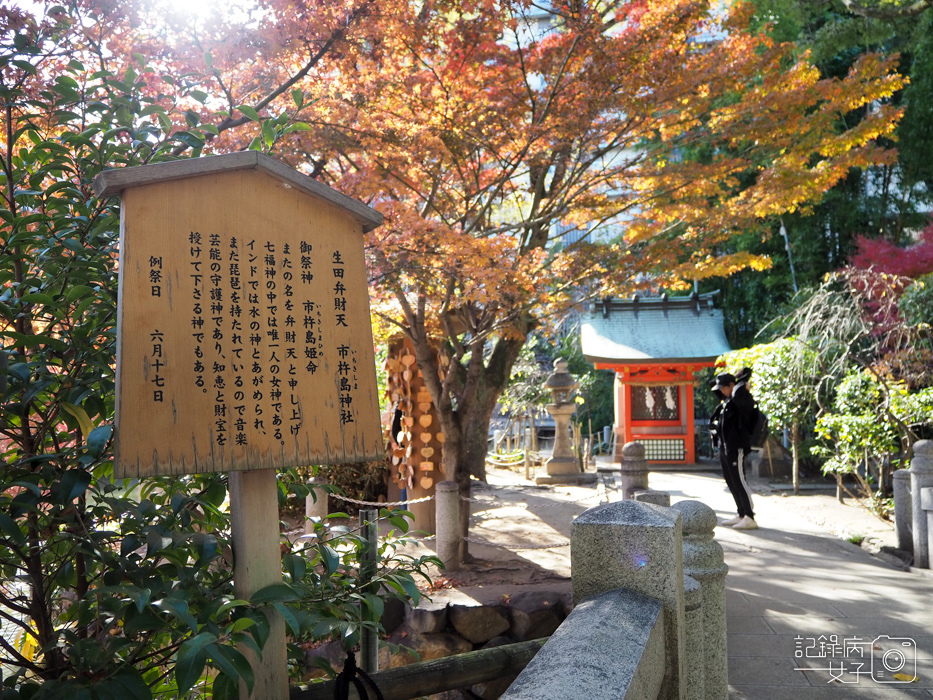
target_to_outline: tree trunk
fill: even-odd
[[[520,338],[503,338],[498,340],[490,357],[473,389],[473,395],[458,403],[468,407],[467,413],[457,412],[461,429],[458,452],[456,456],[455,479],[459,485],[461,497],[468,499],[472,496],[471,477],[486,482],[485,463],[488,446],[489,425],[499,397],[509,381],[511,370],[525,341],[527,333]],[[470,503],[462,500],[460,513],[461,535],[468,538],[469,528]],[[464,540],[462,549],[463,561],[470,561],[468,542]],[[445,461],[447,449],[445,444]]]
[[[445,438],[442,465],[445,479],[453,479],[458,485],[461,499],[460,518],[461,537],[466,538],[469,533],[470,498],[472,494],[471,476],[485,481],[485,468],[490,420],[498,399],[509,381],[511,370],[532,327],[532,322],[526,321],[511,334],[498,339],[484,364],[476,360],[470,359],[471,365],[464,367],[452,362],[447,372],[463,372],[465,380],[454,384],[445,384],[439,369],[437,357],[423,332],[410,334],[419,368],[432,397]],[[469,544],[463,538],[461,546],[461,561],[469,561]],[[471,357],[482,358],[482,346],[478,345],[471,348]]]
[[[798,421],[794,420],[792,424],[792,435],[791,439],[792,443],[792,475],[794,496],[799,494],[799,451],[798,447],[799,441],[799,426]]]

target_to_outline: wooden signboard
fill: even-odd
[[[383,459],[383,453],[362,235],[383,222],[375,211],[261,154],[247,152],[102,172],[94,181],[97,196],[122,195],[118,335],[115,474],[118,478],[228,471],[236,596],[248,600],[257,590],[282,581],[275,468]],[[278,612],[269,610],[270,631],[260,659],[244,647],[256,679],[251,694],[241,682],[242,700],[285,700],[289,697],[284,620]]]
[[[136,477],[221,471],[238,471],[383,459],[362,233],[382,223],[380,214],[265,156],[250,152],[103,172],[95,183],[100,195],[122,194],[118,338],[115,476]]]

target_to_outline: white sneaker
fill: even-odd
[[[725,520],[720,524],[723,526],[733,526],[740,522],[743,518],[743,516],[738,516]]]
[[[748,516],[745,516],[736,523],[732,528],[738,530],[751,530],[758,529],[759,526],[753,518]]]

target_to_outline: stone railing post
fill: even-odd
[[[703,605],[705,670],[704,683],[706,700],[728,700],[728,676],[725,589],[725,577],[728,571],[722,548],[712,537],[717,523],[716,511],[700,501],[686,500],[673,504],[672,509],[682,514],[683,540],[683,564],[685,574],[697,580],[701,585],[703,593]]]
[[[927,541],[928,563],[928,568],[933,568],[933,566],[929,566],[929,553],[933,551],[933,487],[926,487],[921,489],[921,508],[923,509],[927,527]]]
[[[895,525],[898,544],[898,549],[905,551],[913,551],[912,528],[912,508],[910,490],[910,469],[898,469],[893,472],[893,490],[895,517]]]
[[[305,513],[306,517],[305,526],[305,534],[313,534],[313,520],[322,521],[328,516],[328,496],[327,491],[322,487],[327,483],[326,479],[319,477],[313,477],[307,482],[310,490],[306,498],[306,504]]]
[[[461,506],[458,483],[451,481],[438,482],[435,489],[436,523],[436,554],[444,564],[447,571],[453,571],[460,568],[460,510]]]
[[[664,700],[682,700],[686,699],[685,678],[685,614],[683,568],[683,546],[680,514],[670,509],[630,500],[605,504],[586,511],[573,521],[571,528],[571,559],[573,600],[575,604],[590,596],[621,588],[645,595],[660,601],[663,607],[666,666],[661,691],[658,697]]]
[[[911,480],[910,484],[912,507],[912,526],[914,565],[918,568],[930,568],[930,554],[928,536],[927,519],[921,505],[921,492],[923,488],[933,487],[933,440],[919,440],[914,445],[914,455],[909,470]]]
[[[632,499],[635,490],[648,490],[648,465],[645,456],[645,447],[637,442],[629,442],[624,445],[622,449],[621,474],[621,486],[624,500]]]
[[[685,672],[686,700],[705,700],[705,649],[702,588],[699,582],[685,573],[684,578],[685,623]]]

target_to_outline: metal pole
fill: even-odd
[[[372,581],[376,573],[378,558],[378,532],[377,528],[378,510],[374,509],[360,509],[359,518],[362,538],[366,542],[361,554],[360,571],[360,588],[365,593],[374,593]],[[361,631],[360,668],[367,673],[375,673],[378,669],[378,637],[375,628],[364,626]],[[362,610],[366,608],[361,604]]]
[[[524,439],[524,456],[525,476],[526,480],[531,480],[531,454],[530,456],[531,448],[531,428],[525,428]]]

